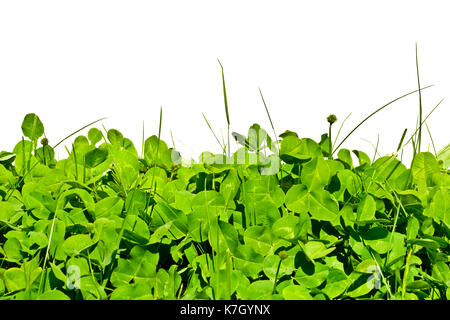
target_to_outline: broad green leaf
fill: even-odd
[[[450,225],[450,194],[446,188],[441,188],[434,194],[433,199],[429,207],[424,210],[423,214],[432,218],[438,223],[442,221],[449,227]]]
[[[102,163],[107,159],[108,155],[108,151],[104,149],[96,148],[85,154],[85,161],[86,167],[91,168],[97,167],[98,165]]]
[[[111,144],[112,145],[119,148],[123,146],[124,138],[121,132],[115,129],[109,129],[107,133],[107,137]]]
[[[439,261],[433,266],[432,273],[433,278],[437,279],[448,287],[450,286],[450,270],[448,264],[443,261]]]
[[[245,230],[244,237],[244,242],[248,245],[252,247],[254,251],[262,255],[266,255],[271,250],[274,240],[271,229],[265,226],[251,226]]]
[[[309,190],[313,190],[321,188],[328,184],[330,177],[330,171],[326,161],[320,157],[315,157],[311,159],[311,160],[304,164],[301,173],[301,177],[302,183],[306,185]]]
[[[361,201],[358,206],[357,212],[357,216],[358,220],[362,221],[366,221],[371,220],[375,217],[376,207],[376,203],[374,199],[371,195],[368,194],[364,196],[364,197]]]
[[[239,190],[240,185],[240,181],[238,177],[238,175],[235,169],[230,169],[228,172],[226,177],[220,185],[220,192],[223,196],[226,204],[228,205],[234,198]]]
[[[340,149],[337,155],[339,160],[340,160],[346,164],[349,169],[353,168],[353,162],[350,151],[347,149]]]
[[[93,145],[94,145],[99,142],[103,138],[103,134],[102,133],[99,129],[95,128],[91,128],[88,132],[88,138]]]
[[[286,240],[295,240],[298,235],[300,231],[300,218],[292,215],[288,215],[281,218],[276,221],[272,226],[272,233],[276,236]]]
[[[321,157],[322,153],[320,145],[311,139],[305,138],[300,139],[293,135],[284,137],[281,143],[280,151],[280,155],[282,159],[288,163],[291,163],[297,160],[302,160],[309,159],[315,156],[317,157]]]
[[[309,210],[313,219],[324,221],[329,221],[333,223],[338,217],[339,210],[339,206],[336,200],[332,198],[332,197],[328,191],[320,189],[317,189],[312,191],[309,195]]]
[[[290,188],[286,195],[285,200],[286,207],[290,210],[298,213],[307,212],[309,208],[308,194],[308,190],[306,186],[302,184],[294,186]]]
[[[140,246],[136,246],[131,249],[129,256],[129,259],[119,259],[117,266],[114,270],[111,277],[111,283],[116,287],[126,285],[130,283],[133,279],[135,283],[143,283],[152,284],[156,275],[156,268],[159,258],[159,252],[152,252]]]
[[[83,234],[79,234],[70,237],[65,240],[63,246],[64,251],[67,255],[71,256],[78,255],[83,251],[87,249],[93,245],[94,243],[89,235]]]
[[[308,241],[304,246],[304,250],[305,254],[309,257],[310,260],[313,260],[321,258],[327,255],[336,249],[335,247],[327,248],[322,242],[316,241]]]
[[[408,218],[408,220],[406,232],[407,240],[411,240],[416,238],[418,234],[420,228],[420,224],[418,220],[414,217],[412,216]]]
[[[331,299],[333,299],[341,295],[346,289],[350,284],[347,276],[343,271],[335,269],[331,269],[327,277],[325,287],[321,290]]]
[[[319,286],[327,279],[329,272],[329,268],[325,264],[319,263],[315,263],[313,267],[313,271],[311,274],[309,269],[304,266],[302,268],[298,268],[295,274],[295,280],[302,286],[306,288],[315,288]]]
[[[137,158],[132,154],[126,151],[117,149],[112,151],[112,157],[114,165],[115,172],[117,175],[120,185],[127,191],[136,180],[138,176],[139,172],[139,162]]]
[[[412,162],[411,167],[412,174],[413,180],[420,188],[424,188],[428,186],[432,186],[431,178],[434,173],[439,173],[440,169],[437,161],[435,157],[431,153],[427,152],[423,152],[416,154]]]
[[[140,283],[136,284],[127,284],[119,287],[114,290],[110,296],[110,300],[151,300],[154,298],[151,290],[151,286],[145,283]]]
[[[272,296],[273,282],[268,280],[258,280],[252,283],[251,283],[247,290],[247,298],[250,300],[265,300],[272,299]]]
[[[6,287],[9,291],[17,291],[25,289],[27,284],[27,281],[25,272],[21,269],[14,267],[12,267],[5,271],[4,275],[3,275]]]
[[[37,300],[70,300],[69,296],[68,296],[64,293],[63,292],[56,289],[53,289],[53,290],[43,293],[37,297]]]
[[[448,145],[439,151],[437,155],[437,160],[442,161],[444,169],[445,168],[449,168],[450,166],[450,144],[448,144]]]
[[[309,290],[302,286],[296,285],[290,285],[286,287],[285,287],[282,292],[284,299],[289,300],[312,300],[312,296],[310,294]]]
[[[36,140],[44,134],[44,127],[41,121],[37,115],[33,113],[28,113],[25,117],[22,123],[22,124],[21,128],[24,135],[32,140]]]

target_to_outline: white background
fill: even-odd
[[[262,90],[278,134],[288,129],[316,140],[327,130],[326,116],[334,112],[338,118],[335,133],[348,113],[353,113],[344,126],[341,138],[366,116],[387,102],[417,88],[415,61],[415,44],[417,40],[421,85],[436,85],[423,92],[423,106],[425,115],[443,98],[447,98],[428,120],[437,150],[449,143],[448,127],[450,96],[450,7],[447,1],[281,1],[212,1],[79,1],[0,1],[0,150],[11,150],[21,138],[20,126],[25,113],[36,112],[44,123],[46,135],[53,144],[73,131],[98,118],[108,117],[103,123],[106,128],[115,128],[134,141],[140,151],[143,120],[147,137],[158,132],[159,108],[163,108],[162,138],[171,146],[170,130],[174,136],[176,146],[184,156],[193,157],[206,150],[216,152],[220,150],[202,117],[203,111],[219,136],[221,129],[226,135],[226,121],[223,102],[221,76],[218,57],[224,66],[232,130],[245,134],[251,124],[258,122],[271,133],[270,126],[258,90]],[[388,107],[355,132],[343,147],[363,150],[372,156],[374,147],[379,133],[379,150],[382,155],[395,150],[404,128],[408,128],[408,137],[414,130],[419,109],[418,98],[416,94]],[[428,133],[424,130],[423,150],[429,147]],[[64,148],[59,146],[59,157],[65,156]]]

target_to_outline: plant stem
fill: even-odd
[[[331,131],[332,125],[330,122],[329,127],[329,154],[328,158],[331,159],[332,159],[332,142]]]
[[[274,294],[276,290],[276,286],[278,279],[279,272],[282,261],[281,258],[278,264],[276,273],[274,281],[274,285],[273,287],[272,294]]]
[[[409,263],[412,251],[412,248],[410,248],[407,254],[406,261],[405,269],[403,278],[402,289],[402,300],[404,300],[405,293],[406,291],[406,286],[407,278],[409,271]]]

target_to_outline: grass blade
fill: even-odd
[[[418,64],[418,60],[417,43],[415,44],[416,62],[416,69],[418,86],[419,106],[419,126],[417,144],[417,149],[419,153],[421,149],[422,127],[422,111],[423,113],[422,106],[422,102],[420,85],[419,70]]]
[[[202,114],[204,119],[213,135],[223,151],[224,152],[225,152],[225,148],[221,143],[213,130],[209,122],[203,112]]]
[[[228,146],[228,156],[230,156],[230,122],[228,106],[226,89],[223,66],[218,58],[218,61],[220,65],[222,73],[222,78],[223,92],[225,109],[227,124],[227,132],[228,138],[227,136]]]
[[[101,118],[90,123],[75,131],[61,140],[55,145],[53,146],[53,150],[54,149],[63,142],[72,136],[86,128],[98,122],[106,119],[106,117],[102,118]]]
[[[355,131],[365,122],[377,113],[388,106],[397,101],[401,99],[419,91],[420,90],[414,90],[397,98],[393,100],[392,100],[375,111],[368,116],[363,120],[355,127],[351,130],[349,134],[340,142],[338,146],[333,149],[332,156],[336,150],[352,135],[354,131]],[[424,87],[424,88],[420,89],[423,90],[432,87],[432,85]]]

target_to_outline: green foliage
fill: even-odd
[[[445,299],[449,298],[450,274],[449,264],[450,206],[448,160],[448,147],[435,156],[427,152],[417,152],[409,169],[392,155],[372,160],[363,151],[340,149],[335,160],[330,153],[326,134],[318,142],[289,131],[280,135],[280,150],[268,148],[273,139],[257,124],[252,125],[247,136],[232,133],[241,145],[234,155],[204,153],[200,163],[181,164],[176,151],[155,135],[145,140],[141,158],[130,140],[115,129],[109,129],[105,137],[99,129],[91,128],[86,136],[77,136],[66,159],[56,160],[54,150],[47,143],[38,148],[37,141],[44,133],[44,126],[36,115],[30,114],[24,118],[22,129],[24,137],[11,152],[0,151],[0,299],[48,299],[52,300],[101,299],[319,299]],[[278,171],[268,172],[267,161],[279,161]]]

